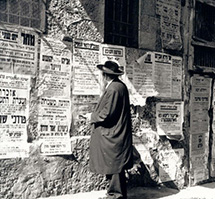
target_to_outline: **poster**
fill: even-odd
[[[194,184],[203,180],[208,179],[207,175],[208,169],[208,162],[209,140],[209,117],[208,112],[210,107],[211,89],[212,79],[200,75],[194,74],[191,80],[191,85],[190,106],[190,152],[191,156],[190,163],[192,169],[194,181]]]
[[[125,47],[113,45],[102,44],[101,47],[102,54],[101,59],[101,63],[103,64],[107,61],[112,61],[116,62],[119,66],[125,67],[126,66],[125,55]],[[124,70],[124,68],[121,69]]]
[[[156,119],[157,131],[159,135],[167,135],[165,136],[172,135],[181,135],[182,138],[183,136],[183,114],[183,102],[164,102],[160,103],[157,103],[156,106]]]
[[[172,0],[168,1],[162,0],[157,0],[156,3],[156,12],[160,17],[161,36],[162,44],[163,48],[174,50],[180,50],[182,47],[182,43],[180,31],[180,27],[181,9],[181,1],[179,0]]]
[[[177,99],[181,99],[182,97],[182,58],[177,56],[172,56],[172,98]]]
[[[159,153],[159,160],[158,158],[159,164],[159,177],[161,182],[164,182],[171,181],[175,180],[176,176],[177,167],[178,168],[180,168],[181,162],[181,156],[182,156],[181,152],[177,151],[177,152],[172,149],[168,149],[170,150],[160,150]]]
[[[100,72],[96,66],[97,65],[101,63],[100,58],[101,60],[100,53],[100,44],[95,42],[79,40],[75,40],[73,44],[73,56],[74,70],[73,79],[74,79],[73,83],[73,87],[72,94],[75,95],[100,95],[101,91],[100,78]]]
[[[35,75],[37,63],[37,54],[38,38],[37,34],[32,31],[25,28],[14,28],[0,25],[0,72],[14,73],[17,74]]]
[[[206,78],[202,76],[196,75],[194,75],[191,80],[192,88],[191,96],[190,115],[190,124],[191,134],[208,133],[209,131],[209,119],[208,112],[210,103],[211,89],[211,80],[210,78]]]
[[[133,84],[135,91],[143,97],[145,98],[149,96],[155,96],[159,93],[157,91],[156,93],[154,82],[154,72],[155,68],[154,61],[154,53],[149,52],[144,55],[145,56],[140,57],[137,61],[138,64],[135,64],[133,70]]]
[[[71,73],[72,68],[71,57],[72,59],[71,49],[61,41],[52,39],[53,38],[42,38],[41,43],[40,67],[39,70],[39,78],[38,89],[39,87],[38,95],[42,97],[53,97],[51,96],[69,98],[70,96]]]
[[[29,151],[27,143],[27,128],[29,116],[29,104],[30,82],[30,76],[24,75],[15,75],[7,73],[0,73],[0,108],[1,112],[0,119],[0,159],[9,158],[24,157],[28,156]]]
[[[182,62],[182,58],[177,56],[172,56],[168,54],[157,52],[148,52],[142,56],[138,59],[137,59],[135,63],[129,65],[126,69],[126,73],[125,82],[129,90],[131,98],[131,103],[135,105],[139,105],[143,106],[145,104],[146,98],[154,96],[163,98],[167,98],[179,100],[182,99],[182,69],[183,67]]]
[[[154,83],[156,91],[159,93],[159,97],[166,97],[171,98],[172,96],[172,58],[170,55],[162,53],[155,53],[154,73]]]
[[[38,129],[39,137],[41,144],[41,155],[47,155],[71,154],[71,145],[69,131],[70,131],[71,115],[71,83],[72,61],[72,44],[68,43],[64,43],[59,40],[55,40],[51,38],[44,37],[41,41],[41,52],[40,59],[39,78],[38,89],[39,103],[38,108],[39,112],[38,117]]]
[[[71,154],[70,137],[69,132],[70,128],[71,118],[71,101],[72,100],[63,98],[64,99],[56,98],[40,98],[39,105],[39,109],[38,124],[39,122],[38,129],[39,136],[41,143],[42,141],[41,150],[41,154],[49,155],[62,154]]]

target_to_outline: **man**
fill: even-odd
[[[108,61],[103,65],[97,65],[98,69],[102,70],[103,79],[106,85],[106,88],[97,105],[94,112],[91,115],[92,132],[90,144],[90,170],[95,173],[101,174],[105,174],[109,182],[109,186],[107,192],[107,199],[126,199],[127,197],[126,179],[125,174],[125,170],[132,168],[133,164],[131,120],[130,109],[129,96],[127,88],[123,82],[119,80],[118,76],[124,74],[119,68],[118,64],[112,61]]]

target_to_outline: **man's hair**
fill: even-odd
[[[110,78],[110,79],[114,79],[118,77],[118,75],[111,74],[105,73],[103,71],[103,75],[104,75]]]

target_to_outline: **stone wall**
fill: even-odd
[[[38,140],[37,123],[38,105],[36,81],[38,77],[32,77],[31,92],[30,115],[28,130],[28,143],[30,147],[30,153],[29,158],[22,158],[6,159],[0,160],[0,197],[6,199],[32,199],[40,197],[47,197],[51,196],[106,189],[107,182],[104,176],[96,175],[90,172],[88,166],[88,160],[90,127],[85,120],[81,121],[79,127],[71,130],[71,135],[72,155],[44,156],[40,155],[40,141]],[[60,40],[66,40],[81,39],[103,43],[104,29],[104,0],[47,0],[47,8],[46,12],[47,22],[46,32],[39,35],[43,36],[47,35]],[[128,184],[129,187],[138,186],[154,186],[160,184],[159,177],[159,165],[162,161],[159,157],[159,152],[163,150],[182,148],[186,148],[186,143],[183,141],[174,141],[170,140],[165,137],[160,137],[156,135],[156,115],[155,104],[162,100],[153,97],[149,97],[144,106],[132,106],[132,116],[133,130],[134,138],[141,142],[145,142],[145,138],[140,135],[142,130],[155,132],[155,136],[153,141],[156,149],[150,151],[154,163],[148,165],[144,164],[139,158],[137,158],[133,169],[127,172]],[[156,0],[145,0],[140,3],[141,6],[140,11],[139,49],[126,48],[126,65],[132,65],[139,58],[148,51],[166,51],[161,48],[160,29],[160,19],[155,13]],[[175,181],[164,183],[168,186],[180,189],[186,184],[186,168],[182,159],[178,164]],[[181,52],[174,52],[175,55],[181,55]]]

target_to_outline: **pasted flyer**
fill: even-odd
[[[167,1],[163,0],[157,0],[156,3],[156,14],[160,15],[161,36],[161,37],[163,48],[174,50],[180,50],[182,47],[182,42],[180,30],[181,7],[181,1],[179,0],[171,0]]]
[[[64,154],[70,154],[71,152],[70,136],[69,133],[71,121],[71,101],[70,99],[50,98],[40,98],[39,102],[39,106],[38,127],[39,137],[42,143],[41,148],[41,154],[47,155]]]
[[[158,159],[159,163],[159,177],[161,182],[164,182],[171,181],[175,180],[176,176],[177,166],[179,165],[180,161],[180,157],[176,154],[174,150],[170,150],[170,149],[168,150],[163,150],[159,151],[159,155]]]
[[[155,89],[154,80],[155,62],[154,57],[154,53],[149,52],[144,55],[145,56],[140,57],[137,61],[138,64],[135,64],[133,70],[133,84],[135,91],[145,98],[149,96],[155,96],[158,94]]]
[[[159,135],[167,135],[165,136],[174,135],[179,135],[183,136],[183,128],[182,130],[183,118],[184,114],[183,113],[183,102],[162,102],[156,104],[156,120],[157,130]]]
[[[175,99],[182,99],[182,66],[183,68],[182,63],[182,58],[177,56],[172,56],[172,98]]]
[[[95,42],[79,40],[75,40],[73,44],[74,53],[73,54],[74,73],[73,76],[73,87],[72,94],[75,95],[100,95],[101,91],[100,78],[100,72],[96,65],[100,64],[100,44]]]
[[[8,26],[4,26],[0,25],[0,72],[14,73],[17,74],[35,75],[37,63],[37,57],[38,39],[38,35],[31,30],[31,31],[26,28],[13,28]]]
[[[190,105],[190,124],[191,134],[198,134],[199,132],[204,133],[208,133],[209,131],[209,119],[208,112],[210,103],[211,89],[211,80],[210,78],[206,78],[202,76],[196,75],[194,75],[191,80],[192,87]]]
[[[156,90],[159,94],[157,95],[161,97],[166,97],[171,98],[172,94],[172,59],[171,55],[156,52],[155,55],[154,78],[154,82]]]
[[[126,63],[125,58],[125,47],[115,45],[103,44],[101,46],[101,63],[103,64],[107,61],[112,61],[116,62],[119,66],[121,66],[125,67]],[[123,71],[123,68],[122,69]]]
[[[29,151],[27,143],[27,128],[29,117],[29,104],[30,82],[30,76],[24,75],[15,75],[7,73],[0,73],[0,107],[1,111],[0,120],[0,133],[1,131],[0,138],[0,158],[7,158],[24,157],[28,156]]]
[[[41,46],[40,65],[39,72],[38,95],[42,97],[51,97],[53,96],[63,98],[61,97],[69,98],[70,96],[71,73],[72,67],[71,59],[72,59],[71,49],[61,41],[52,39],[53,38],[42,38],[41,41]]]

